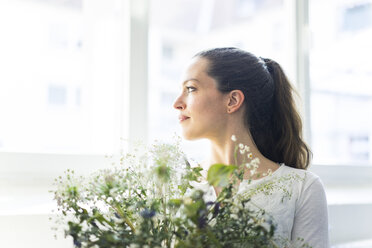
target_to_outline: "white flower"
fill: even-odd
[[[267,172],[263,173],[263,176],[271,176],[272,174],[272,170],[270,169],[268,169]]]
[[[243,150],[244,149],[244,145],[241,143],[239,143],[239,149]]]
[[[249,152],[250,150],[249,146],[245,145],[244,149],[245,149],[246,152]]]
[[[236,142],[237,140],[235,135],[232,135],[231,138],[232,141]]]
[[[215,218],[213,219],[209,222],[209,225],[213,227],[216,223],[217,221]]]
[[[260,162],[259,158],[254,158],[251,162],[251,163],[254,168],[258,168]]]
[[[231,216],[230,214],[231,218],[237,220],[238,219],[238,215],[236,214],[231,214]]]
[[[188,205],[191,204],[192,204],[192,199],[189,197],[184,198],[184,202],[183,200],[184,204]]]

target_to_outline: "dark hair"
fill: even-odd
[[[246,112],[245,125],[249,130],[258,149],[264,156],[275,162],[284,163],[289,166],[297,168],[307,169],[311,160],[312,154],[309,148],[302,138],[302,122],[295,105],[293,94],[294,90],[279,64],[271,59],[259,58],[252,54],[237,48],[228,47],[226,48],[217,48],[200,52],[193,57],[207,58],[209,65],[207,73],[217,81],[219,91],[226,93],[236,89],[242,91],[245,97],[244,101]]]

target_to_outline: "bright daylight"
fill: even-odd
[[[233,248],[238,247],[289,248],[372,248],[372,0],[39,0],[0,0],[0,247],[9,248],[199,248],[210,247]]]

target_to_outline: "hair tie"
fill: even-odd
[[[272,70],[271,65],[270,67],[270,63],[272,60],[267,58],[259,57],[259,59],[263,64],[266,70],[271,74]]]

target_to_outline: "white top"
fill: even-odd
[[[281,247],[299,247],[304,243],[309,245],[313,248],[330,248],[328,234],[328,215],[326,198],[323,186],[318,176],[307,170],[297,169],[281,164],[281,166],[270,175],[250,182],[246,179],[239,184],[238,194],[244,198],[249,197],[253,206],[255,205],[262,209],[273,218],[274,223],[278,224],[274,237]],[[193,186],[206,192],[205,198],[209,201],[215,201],[216,197],[214,189],[206,183],[195,183]],[[302,242],[297,239],[302,238]]]

